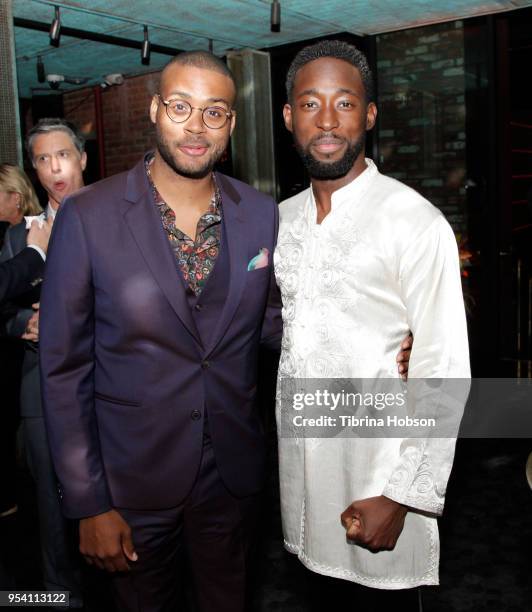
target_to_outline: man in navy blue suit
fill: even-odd
[[[88,562],[114,573],[114,584],[120,610],[169,610],[177,599],[178,565],[186,553],[190,561],[198,606],[201,611],[236,612],[245,608],[246,555],[264,472],[264,440],[255,406],[258,349],[261,342],[278,347],[281,333],[280,309],[271,260],[276,240],[278,213],[273,199],[242,183],[212,170],[227,146],[235,122],[233,77],[223,62],[205,51],[180,54],[163,70],[159,90],[151,100],[150,117],[156,129],[157,147],[131,170],[85,188],[64,201],[55,221],[41,301],[41,345],[44,404],[52,455],[60,484],[64,513],[79,522],[80,548]]]

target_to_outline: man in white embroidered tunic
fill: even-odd
[[[374,127],[377,111],[373,99],[372,76],[365,57],[353,46],[337,41],[323,41],[300,51],[289,69],[284,119],[312,179],[310,188],[280,204],[280,230],[274,258],[276,276],[282,294],[284,334],[278,381],[288,378],[397,378],[395,355],[403,337],[412,329],[414,341],[409,368],[409,378],[469,379],[470,375],[467,333],[455,236],[441,212],[411,188],[379,173],[373,161],[364,158],[365,132]],[[279,436],[281,503],[285,544],[313,572],[358,583],[366,587],[394,591],[438,583],[439,543],[436,516],[441,514],[454,452],[453,439],[288,438]],[[278,389],[278,420],[280,425],[280,397]]]

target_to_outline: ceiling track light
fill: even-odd
[[[141,49],[141,63],[144,65],[150,65],[150,48],[151,46],[148,35],[148,27],[144,24],[144,38]]]
[[[281,6],[279,0],[273,0],[271,6],[271,19],[270,26],[271,32],[276,32],[276,33],[280,32],[281,28]]]
[[[51,46],[59,47],[60,43],[61,20],[60,19],[60,10],[58,6],[55,6],[55,16],[52,22],[49,33],[50,43]]]

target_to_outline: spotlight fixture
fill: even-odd
[[[281,6],[279,0],[273,0],[271,6],[271,32],[280,32],[281,26]]]
[[[150,49],[151,45],[148,36],[148,27],[144,24],[144,38],[141,49],[141,61],[143,65],[150,65]]]
[[[49,74],[45,77],[51,89],[55,90],[59,89],[61,83],[65,81],[65,79],[64,75],[56,74]]]
[[[37,78],[39,83],[44,83],[46,79],[46,75],[45,70],[44,63],[42,59],[42,56],[38,56],[37,59]]]
[[[120,73],[111,73],[103,77],[103,81],[100,86],[103,88],[122,85],[124,82],[124,76]]]
[[[60,9],[56,5],[55,10],[55,16],[51,25],[49,33],[50,45],[57,47],[59,47],[60,41],[61,20],[60,19]]]

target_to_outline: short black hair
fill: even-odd
[[[286,80],[286,90],[288,102],[292,102],[292,98],[294,83],[298,71],[309,62],[325,57],[329,57],[346,61],[358,69],[365,91],[365,96],[367,104],[374,101],[374,91],[373,76],[368,64],[366,56],[358,49],[355,46],[340,40],[323,40],[312,45],[305,47],[298,52],[291,64],[288,70]]]
[[[228,77],[232,82],[236,93],[237,88],[235,78],[232,72],[228,67],[225,62],[210,52],[202,50],[198,50],[196,51],[188,51],[180,53],[169,60],[163,69],[163,71],[169,66],[174,64],[194,66],[194,67],[216,71]]]
[[[41,134],[45,134],[56,131],[63,131],[71,138],[72,142],[80,154],[84,153],[85,143],[85,138],[83,134],[76,125],[62,118],[53,117],[55,118],[42,118],[32,127],[27,136],[26,141],[26,148],[29,158],[33,163],[33,143],[36,137]]]

